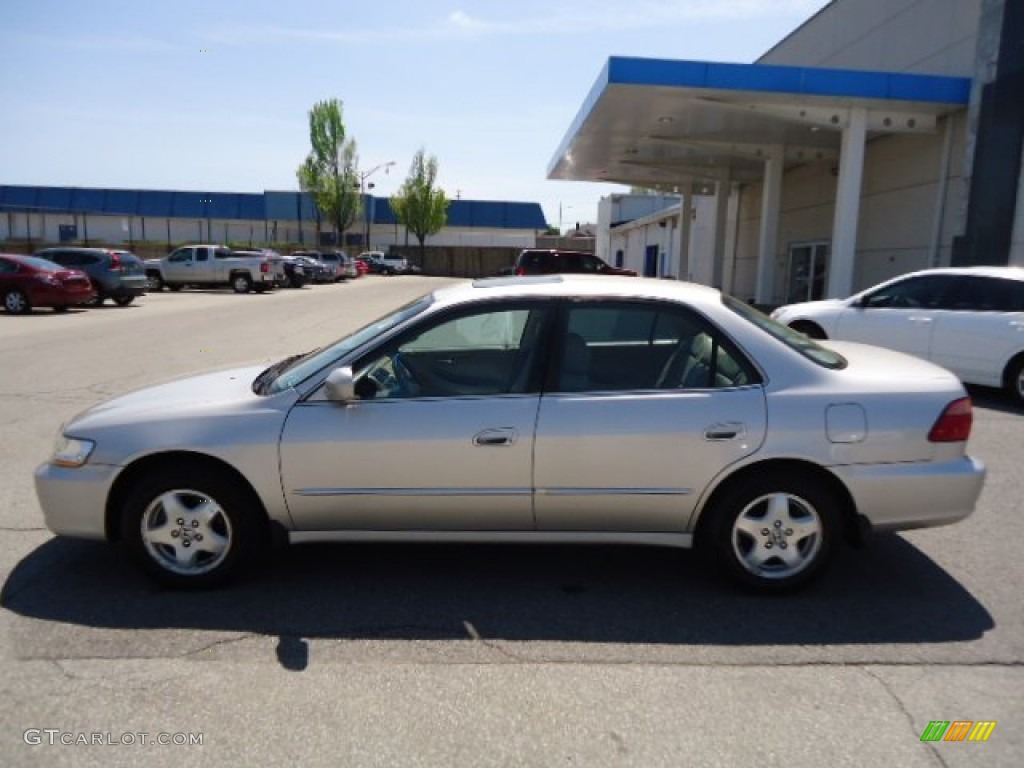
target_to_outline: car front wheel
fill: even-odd
[[[788,591],[803,585],[816,576],[827,562],[838,530],[838,515],[836,501],[826,485],[813,477],[800,477],[786,472],[746,479],[729,487],[713,505],[709,543],[719,563],[733,579],[757,592],[774,593]]]
[[[243,274],[239,274],[232,277],[232,288],[237,293],[248,293],[252,287],[252,282],[248,275]]]
[[[146,476],[131,491],[122,510],[121,525],[122,540],[148,574],[162,585],[182,589],[198,589],[220,585],[236,575],[253,557],[260,539],[255,507],[259,504],[240,483],[211,469],[200,467],[191,470],[178,468]]]

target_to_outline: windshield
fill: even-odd
[[[295,386],[320,371],[333,366],[351,352],[421,313],[433,303],[433,295],[428,295],[412,302],[326,347],[303,356],[298,356],[284,365],[278,362],[280,369],[268,382],[261,373],[254,383],[253,387],[257,394],[274,394]]]
[[[846,367],[848,361],[840,355],[821,346],[803,334],[773,320],[758,310],[730,296],[723,296],[722,301],[727,307],[762,330],[785,344],[813,362],[826,368],[841,369]]]

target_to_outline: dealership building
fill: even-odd
[[[1024,3],[1020,0],[834,0],[752,64],[610,57],[549,165],[548,178],[623,184],[678,196],[642,216],[615,216],[627,201],[610,196],[599,210],[599,254],[648,275],[697,279],[765,304],[844,296],[894,275],[938,265],[1024,264],[1024,177],[1020,166],[1024,133]]]

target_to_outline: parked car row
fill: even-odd
[[[301,250],[285,256],[271,249],[235,249],[215,244],[196,244],[179,247],[163,258],[142,260],[128,250],[97,247],[53,247],[40,250],[32,256],[0,254],[0,305],[10,314],[27,313],[35,307],[50,307],[59,312],[74,306],[101,306],[108,298],[119,306],[126,306],[147,292],[178,291],[186,287],[230,287],[237,293],[268,291],[278,287],[300,288],[310,283],[331,283],[359,277],[368,273],[397,274],[415,271],[403,258],[392,258],[376,251],[354,258],[342,251]]]
[[[0,254],[0,299],[6,312],[13,314],[26,314],[36,307],[51,307],[57,312],[66,311],[69,307],[87,304],[96,300],[99,295],[87,274],[80,270],[68,269],[57,263],[40,257],[10,254]]]
[[[39,250],[32,256],[0,254],[0,302],[8,313],[21,314],[29,312],[35,307],[50,307],[59,312],[78,305],[101,306],[108,298],[121,307],[130,304],[147,290],[147,278],[141,261],[130,251],[105,248],[54,247]]]

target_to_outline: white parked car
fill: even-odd
[[[1006,389],[1019,402],[1024,403],[1024,267],[969,267],[929,269],[901,276],[844,299],[808,302],[784,306],[771,313],[774,319],[815,339],[833,339],[863,342],[898,350],[930,360],[954,372],[963,382]]]
[[[681,283],[633,278],[554,275],[483,280],[438,290],[323,348],[273,365],[206,374],[125,395],[86,411],[64,426],[52,457],[35,472],[37,490],[48,528],[61,535],[122,541],[151,575],[175,587],[217,584],[239,570],[275,532],[294,542],[326,540],[556,542],[596,542],[704,548],[732,577],[764,593],[792,588],[816,576],[842,539],[856,540],[869,528],[892,530],[949,524],[971,514],[982,487],[985,467],[965,453],[973,412],[962,385],[950,372],[914,357],[856,344],[818,344],[714,289]]]

